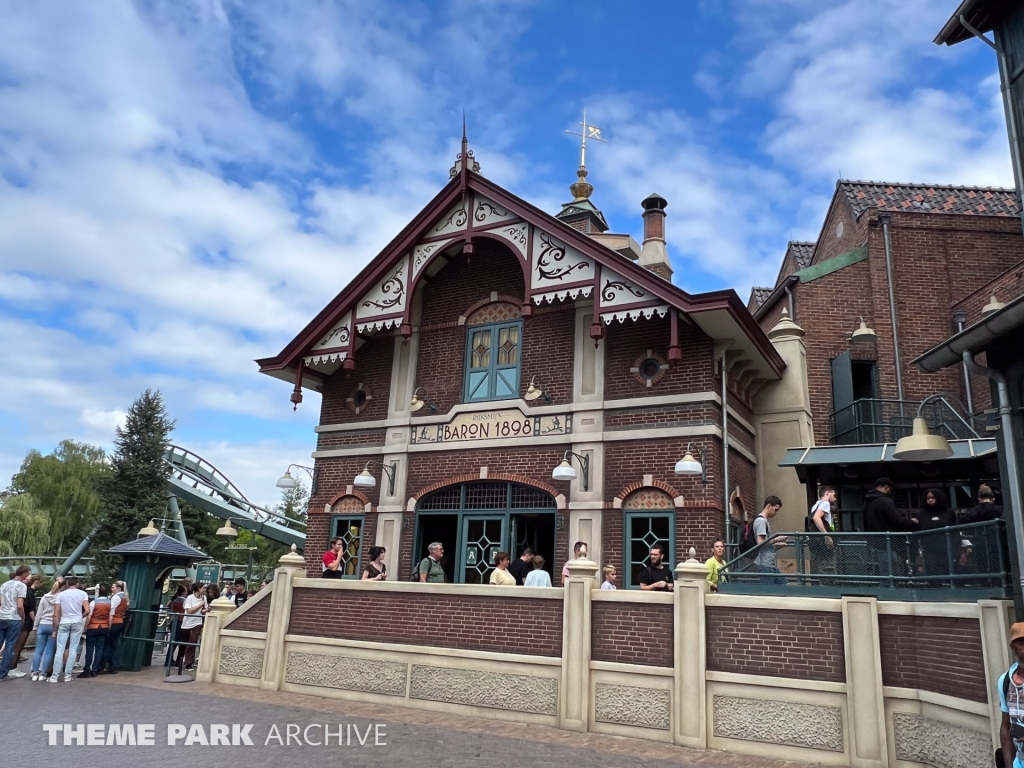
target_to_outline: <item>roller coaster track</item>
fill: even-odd
[[[230,520],[232,524],[286,545],[295,545],[298,550],[303,550],[305,542],[305,523],[288,518],[276,512],[251,503],[230,479],[209,462],[197,454],[181,447],[171,445],[165,457],[172,472],[167,484],[169,494],[186,501],[221,519]]]

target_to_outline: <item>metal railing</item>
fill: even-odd
[[[912,423],[917,414],[920,401],[877,399],[861,399],[829,415],[830,444],[837,445],[892,443],[912,433]],[[948,439],[966,439],[979,437],[979,427],[984,428],[973,416],[963,416],[947,398],[942,397],[926,404],[922,412],[932,432]]]
[[[179,628],[181,616],[164,608],[157,610],[139,610],[133,608],[129,614],[128,623],[121,638],[121,642],[132,642],[141,643],[150,649],[150,658],[164,654],[164,677],[169,676],[172,668],[176,666],[178,675],[182,675],[184,670],[184,648],[195,647],[195,664],[198,664],[200,642],[192,643],[179,639]],[[157,619],[156,630],[152,638],[131,634],[136,622],[132,620],[137,616],[142,614],[155,615]],[[179,651],[176,656],[175,649]]]
[[[994,520],[912,533],[876,533],[852,532],[776,534],[761,544],[728,562],[720,572],[719,591],[724,593],[828,596],[871,595],[882,598],[933,601],[969,601],[1009,597],[1012,591],[1004,521]],[[780,563],[788,567],[785,572],[779,569]]]
[[[17,567],[23,565],[29,565],[34,573],[39,573],[48,578],[54,577],[60,567],[68,557],[61,555],[32,555],[30,556],[10,556],[0,557],[0,571],[5,573],[12,571]],[[82,558],[74,566],[70,574],[79,577],[89,577],[92,572],[94,558]]]

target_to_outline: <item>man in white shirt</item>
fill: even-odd
[[[0,682],[9,678],[25,677],[25,674],[17,670],[16,644],[26,617],[24,607],[27,591],[26,582],[30,575],[30,567],[22,565],[16,569],[12,578],[0,586],[0,640],[3,644],[3,654],[0,660]]]
[[[183,607],[184,614],[181,625],[182,631],[182,641],[190,644],[185,647],[184,665],[186,669],[192,667],[195,661],[196,645],[199,641],[202,632],[203,614],[206,608],[206,601],[202,584],[193,584],[191,588],[191,594],[185,599]]]
[[[833,529],[833,514],[832,509],[836,502],[836,492],[832,487],[822,486],[819,490],[819,499],[810,509],[805,527],[808,532],[814,534],[822,534],[809,538],[809,547],[811,558],[811,570],[814,575],[830,574],[835,572],[834,542],[830,534]],[[827,583],[831,584],[833,580],[828,580]],[[827,582],[823,579],[822,584]]]
[[[53,625],[56,629],[57,640],[53,673],[48,682],[59,683],[61,666],[64,665],[64,682],[68,683],[72,681],[72,673],[84,627],[91,613],[91,609],[87,593],[80,588],[78,578],[72,576],[67,579],[67,588],[58,595],[54,608]],[[68,650],[67,662],[63,662],[64,649]]]

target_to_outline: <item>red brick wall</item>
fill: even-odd
[[[338,589],[313,589],[295,588],[288,632],[292,634],[353,640],[430,646],[458,649],[560,657],[562,652],[563,604],[560,600],[437,594],[418,592],[401,593]]]
[[[842,614],[799,611],[776,611],[715,607],[707,607],[707,669],[715,671],[845,683],[845,668]]]
[[[724,515],[722,508],[696,507],[688,505],[676,511],[676,564],[688,557],[688,551],[691,546],[695,548],[699,559],[704,560],[711,556],[711,548],[716,539],[722,538],[724,529]]]
[[[392,363],[394,348],[394,333],[390,331],[380,331],[358,349],[355,355],[357,368],[350,371],[340,369],[325,380],[322,392],[320,424],[330,424],[385,419],[387,415],[391,381]],[[360,384],[366,384],[372,397],[357,415],[346,402]]]
[[[606,499],[611,500],[624,488],[636,482],[640,482],[645,474],[651,474],[654,480],[660,480],[672,488],[688,502],[703,500],[714,501],[721,498],[720,441],[709,437],[693,438],[668,438],[639,441],[605,442],[604,466]],[[676,475],[674,471],[675,464],[683,457],[688,445],[692,444],[698,457],[697,446],[704,446],[708,461],[708,484],[703,485],[700,475]]]
[[[258,632],[266,632],[269,618],[270,606],[270,592],[264,592],[250,599],[258,602],[241,616],[228,622],[224,627],[234,630],[238,630]]]
[[[720,417],[720,410],[715,403],[691,403],[622,409],[609,409],[604,412],[604,425],[606,431],[617,430],[630,430],[638,426],[655,426],[659,428],[689,426],[701,426],[717,424]]]
[[[883,685],[924,690],[979,702],[988,702],[979,623],[976,619],[940,617],[920,617],[883,614],[879,616],[880,647]]]
[[[376,429],[356,430],[337,432],[317,433],[317,451],[343,447],[350,447],[362,445],[384,445],[386,429]]]
[[[615,602],[592,601],[592,642],[591,659],[601,661],[645,665],[670,668],[674,666],[674,637],[673,606],[666,604],[635,604]]]
[[[332,513],[324,511],[325,505],[332,503],[343,494],[364,467],[368,457],[348,456],[344,457],[319,458],[314,461],[318,472],[318,483],[317,494],[311,497],[307,507],[307,521],[306,544],[303,554],[308,575],[318,577],[321,573],[321,557],[326,550],[329,536],[329,527]],[[374,544],[376,512],[365,514],[363,555],[365,561],[367,549]],[[378,467],[375,471],[378,482],[376,488],[360,489],[375,508],[379,502],[381,483],[386,480]]]
[[[649,387],[637,380],[630,371],[638,356],[645,355],[649,349],[666,357],[670,340],[669,319],[655,316],[648,320],[615,322],[605,328],[605,400],[707,391],[713,388],[713,341],[699,330],[682,322],[678,326],[678,338],[683,357],[681,363],[674,364],[657,384]]]

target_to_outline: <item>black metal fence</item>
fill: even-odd
[[[1009,597],[1011,593],[1011,580],[1004,524],[1002,519],[913,533],[875,533],[853,532],[778,534],[727,563],[720,573],[719,592],[818,596],[873,595],[881,598],[937,601],[969,601]]]
[[[917,416],[919,401],[877,399],[861,399],[829,415],[830,442],[834,445],[893,443],[912,433],[913,419]],[[984,431],[983,427],[971,416],[963,416],[946,399],[937,399],[925,405],[922,415],[927,421],[931,431],[948,439],[966,439],[979,437],[979,428]]]

